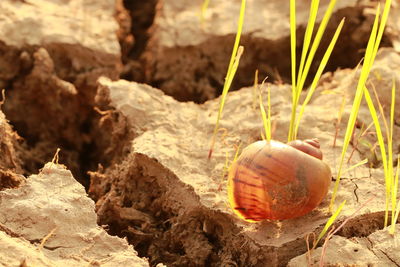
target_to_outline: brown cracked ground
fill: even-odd
[[[0,190],[28,186],[26,176],[39,172],[46,162],[52,161],[57,148],[61,148],[59,162],[65,164],[95,202],[98,222],[112,235],[126,238],[142,258],[146,256],[151,267],[160,263],[169,266],[285,266],[294,258],[306,252],[304,236],[312,232],[318,234],[329,215],[326,211],[328,200],[310,214],[295,220],[250,224],[237,219],[227,205],[226,184],[222,171],[226,156],[235,153],[232,144],[248,144],[259,139],[261,123],[257,110],[252,110],[251,88],[245,88],[229,95],[222,122],[227,134],[218,144],[213,158],[209,163],[206,158],[210,136],[214,125],[219,100],[214,98],[220,94],[230,56],[235,27],[225,16],[235,11],[217,3],[210,5],[210,22],[202,31],[197,20],[198,1],[149,1],[121,0],[85,5],[73,0],[68,3],[48,3],[43,0],[33,4],[4,0],[0,6],[0,18],[14,19],[12,26],[0,24],[0,84],[6,91],[0,114]],[[329,90],[338,94],[351,94],[354,89],[353,70],[335,70],[356,67],[363,53],[372,18],[365,5],[349,2],[335,10],[327,35],[331,35],[340,19],[346,15],[347,22],[327,70],[337,72],[325,74],[305,117],[301,138],[320,137],[325,160],[330,164],[335,175],[339,148],[331,148],[335,131],[336,111],[342,100],[322,92]],[[328,264],[400,264],[394,252],[397,247],[384,238],[382,210],[383,205],[381,171],[363,168],[344,177],[338,201],[346,199],[349,206],[343,215],[348,216],[371,194],[377,196],[369,208],[347,223],[332,242],[332,249],[344,248],[340,257],[327,253],[326,260]],[[278,22],[284,20],[283,6],[272,15],[267,12],[260,17],[282,16],[269,26],[276,36],[265,35],[265,26],[244,31],[242,41],[246,49],[232,89],[240,89],[253,83],[255,69],[260,69],[260,77],[268,74],[273,91],[273,117],[277,126],[274,138],[284,141],[287,131],[290,108],[288,98],[290,74],[289,37]],[[380,52],[374,83],[379,83],[380,94],[385,96],[394,72],[399,81],[400,60],[397,49],[387,49]],[[399,37],[399,25],[392,21],[382,46],[396,47]],[[361,145],[354,154],[354,161],[363,158]],[[255,12],[263,9],[263,2],[258,6],[248,6]],[[1,232],[12,226],[1,220]],[[365,252],[366,257],[354,255],[354,249]],[[365,111],[359,122],[369,124]],[[298,35],[304,32],[304,22],[299,24]],[[338,147],[344,130],[342,125],[339,132]],[[294,259],[291,266],[303,266]],[[117,81],[120,77],[133,82]],[[398,14],[398,6],[394,6],[394,14]],[[348,116],[348,105],[343,117]],[[143,82],[156,88],[134,82]]]

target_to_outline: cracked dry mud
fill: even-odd
[[[206,159],[219,105],[219,98],[236,30],[235,22],[240,2],[211,1],[203,26],[199,20],[198,11],[202,1],[176,0],[143,1],[134,0],[70,1],[30,0],[23,1],[1,0],[0,5],[0,86],[6,90],[0,106],[0,266],[302,266],[319,265],[322,247],[318,247],[308,260],[305,236],[313,233],[318,235],[329,217],[328,206],[334,181],[325,200],[314,211],[297,219],[248,223],[237,218],[229,208],[223,171],[227,157],[232,158],[237,144],[247,145],[261,138],[262,122],[258,108],[253,108],[253,80],[255,68],[260,68],[260,76],[269,75],[275,140],[285,141],[288,130],[291,107],[290,66],[287,1],[249,1],[242,41],[245,51],[234,85],[236,91],[229,93],[221,122],[221,128],[211,161]],[[400,266],[399,223],[394,237],[384,228],[385,186],[379,160],[368,148],[359,145],[348,149],[346,168],[366,157],[373,168],[364,165],[343,174],[336,202],[348,201],[335,226],[347,219],[368,199],[374,198],[331,239],[324,257],[325,266]],[[369,1],[339,1],[327,31],[330,36],[341,17],[346,16],[346,24],[331,61],[303,118],[298,139],[317,137],[334,179],[337,173],[344,133],[359,73],[355,67],[362,56],[371,26],[374,3]],[[394,2],[384,39],[370,78],[384,106],[389,107],[392,78],[400,88],[400,25],[396,15],[400,14],[400,4]],[[298,34],[303,33],[308,13],[308,1],[298,1]],[[355,130],[358,135],[371,121],[366,105],[362,105]],[[400,102],[397,102],[394,141],[395,155],[400,152]],[[346,100],[341,124],[337,125],[338,107]],[[371,143],[376,142],[372,134],[364,139]],[[329,1],[321,1],[321,8],[325,9]],[[335,129],[339,129],[334,147]]]

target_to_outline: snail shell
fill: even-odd
[[[277,220],[289,219],[301,216],[309,212],[319,205],[327,193],[331,179],[331,171],[328,165],[322,161],[322,153],[319,149],[319,142],[315,139],[302,141],[296,140],[286,144],[275,141],[259,141],[247,146],[237,160],[231,166],[228,178],[228,189],[229,201],[235,213],[244,220],[251,221],[258,221],[266,219]]]

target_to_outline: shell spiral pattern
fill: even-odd
[[[289,219],[305,215],[319,205],[327,193],[331,179],[331,171],[328,165],[322,161],[322,153],[319,149],[319,142],[315,139],[301,141],[293,141],[287,144],[275,141],[258,141],[245,148],[240,156],[231,166],[228,177],[228,189],[229,201],[235,213],[244,220],[254,222],[266,219],[279,220]]]

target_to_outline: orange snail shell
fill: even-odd
[[[247,221],[260,221],[265,219],[278,220],[290,219],[304,215],[318,206],[327,194],[331,179],[331,171],[328,165],[322,161],[322,153],[319,149],[319,142],[315,139],[302,141],[296,140],[286,144],[275,141],[259,141],[247,146],[239,157],[230,168],[228,179],[228,189],[229,201],[235,213],[241,218]]]

